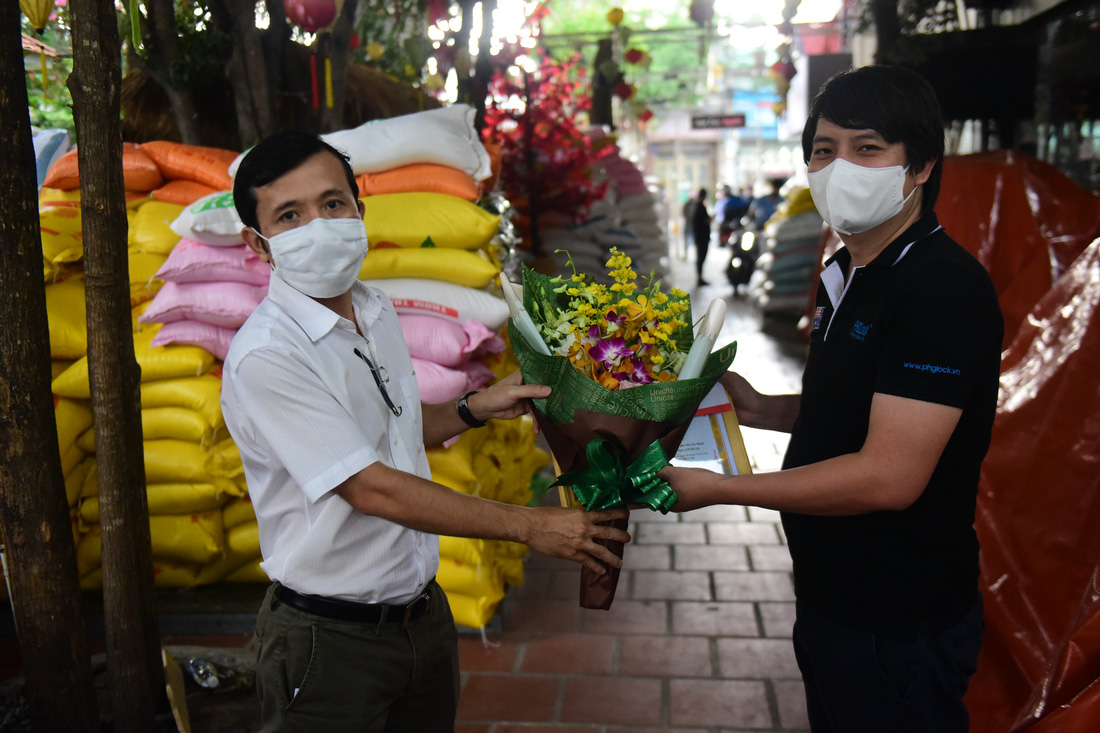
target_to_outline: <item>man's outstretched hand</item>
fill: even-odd
[[[625,543],[630,541],[630,535],[624,530],[599,524],[617,519],[626,519],[630,512],[625,508],[587,512],[580,509],[547,507],[532,510],[529,531],[523,543],[544,554],[577,562],[599,575],[606,573],[606,566],[621,567],[622,560],[595,540],[615,541]]]

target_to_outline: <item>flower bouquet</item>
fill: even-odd
[[[643,505],[666,514],[677,500],[670,486],[656,475],[674,455],[699,404],[735,358],[736,343],[709,354],[724,313],[724,301],[715,301],[706,319],[710,324],[696,346],[690,323],[691,305],[687,294],[673,287],[666,294],[652,275],[639,287],[630,258],[613,248],[607,265],[612,283],[607,286],[576,270],[570,277],[547,277],[524,267],[522,307],[507,281],[503,283],[512,311],[508,334],[525,382],[552,386],[550,397],[534,400],[536,418],[562,472],[555,484],[568,487],[586,510]],[[610,608],[620,571],[610,567],[603,577],[582,569],[579,605],[588,608]],[[622,558],[623,543],[606,542],[606,546]]]

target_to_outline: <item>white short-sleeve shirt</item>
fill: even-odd
[[[361,337],[354,324],[273,276],[267,296],[237,333],[225,361],[221,402],[226,423],[239,449],[259,528],[263,570],[269,577],[298,592],[368,603],[407,603],[434,577],[438,566],[438,538],[356,510],[332,490],[349,477],[376,462],[431,480],[424,448],[421,403],[411,360],[392,302],[380,291],[357,282],[351,294]],[[358,350],[381,371],[390,400],[402,413],[394,416]]]

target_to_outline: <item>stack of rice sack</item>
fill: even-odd
[[[662,260],[667,254],[667,235],[660,224],[656,199],[645,183],[642,173],[636,165],[619,154],[618,147],[600,157],[596,165],[596,181],[608,181],[605,197],[592,205],[580,225],[552,227],[554,221],[540,218],[540,224],[550,224],[540,234],[544,253],[555,261],[558,273],[569,272],[566,255],[554,251],[560,249],[568,251],[577,270],[592,274],[597,280],[608,282],[605,265],[612,246],[631,257],[633,269],[643,276],[655,271],[657,277],[664,277],[668,270]],[[594,131],[593,137],[613,142],[600,131]]]
[[[124,181],[128,199],[130,288],[134,317],[135,357],[141,369],[141,397],[144,457],[154,565],[157,587],[183,587],[217,580],[259,559],[258,533],[239,519],[244,512],[222,511],[232,498],[239,507],[246,491],[239,456],[227,436],[220,410],[220,367],[210,350],[187,345],[155,346],[161,324],[140,324],[140,316],[166,283],[157,276],[173,255],[181,238],[169,228],[189,199],[229,185],[227,168],[236,153],[167,143],[124,146]],[[58,434],[68,499],[73,512],[81,585],[90,589],[101,584],[101,538],[94,434],[90,410],[83,278],[80,263],[83,253],[79,222],[79,181],[74,153],[69,153],[51,167],[40,195],[46,277],[53,280],[47,291]]]
[[[243,245],[230,189],[234,153],[192,148],[207,166],[168,165],[144,152],[151,143],[125,149],[129,165],[131,293],[135,314],[135,350],[141,368],[145,458],[157,586],[180,587],[225,580],[263,582],[255,516],[247,496],[238,452],[226,433],[220,410],[220,366],[233,335],[264,295],[271,271]],[[387,293],[395,303],[414,361],[425,402],[450,402],[510,371],[501,334],[508,315],[504,301],[489,290],[501,268],[500,219],[474,204],[491,173],[490,159],[474,133],[472,108],[460,106],[379,122],[327,136],[331,144],[350,153],[365,208],[371,247],[360,276]],[[78,562],[85,588],[101,582],[99,516],[88,392],[83,284],[79,276],[79,218],[58,242],[44,266],[57,306],[50,325],[77,343],[55,350],[60,443],[67,453],[65,470],[79,535]],[[432,450],[432,463],[448,468],[449,486],[500,501],[527,502],[531,477],[549,461],[534,445],[531,423],[510,420],[470,434],[451,446]],[[485,626],[507,585],[521,582],[523,549],[519,546],[446,538],[439,582],[455,600],[455,619],[466,626]],[[58,177],[44,195],[79,214],[78,192],[62,190]],[[176,158],[187,151],[176,145]]]
[[[762,251],[750,282],[750,294],[766,317],[792,321],[797,321],[805,312],[814,285],[815,263],[820,251],[823,221],[814,204],[808,188],[792,189],[764,228],[763,240],[759,245]]]

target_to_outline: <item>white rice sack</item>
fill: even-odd
[[[70,150],[72,146],[70,134],[65,129],[46,129],[34,131],[33,144],[36,160],[37,186],[41,188],[47,172],[52,165],[63,155]]]
[[[439,280],[416,278],[388,278],[384,279],[364,280],[365,283],[382,291],[391,299],[397,313],[403,315],[428,315],[465,325],[468,321],[479,321],[493,331],[500,329],[508,320],[508,308],[504,300],[486,291]]]
[[[241,233],[244,227],[235,210],[232,191],[223,191],[205,196],[185,207],[180,215],[170,225],[171,230],[180,236],[211,246],[235,246],[243,244]]]
[[[456,104],[450,106],[382,120],[371,121],[353,129],[324,134],[321,138],[350,157],[354,174],[373,173],[416,163],[433,163],[461,169],[479,182],[489,178],[491,173],[489,156],[481,142],[474,126],[476,112],[470,105]],[[230,165],[229,174],[234,175],[246,151]]]

